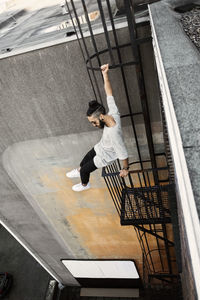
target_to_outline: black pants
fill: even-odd
[[[92,172],[96,170],[97,168],[94,163],[93,159],[96,154],[96,153],[93,147],[85,156],[81,162],[80,165],[80,175],[82,184],[87,184],[89,181],[91,171]]]

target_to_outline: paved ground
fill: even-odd
[[[13,285],[11,289],[9,294],[3,299],[16,300],[44,300],[50,277],[49,275],[36,261],[1,225],[0,227],[0,272],[7,272],[13,275]]]
[[[77,258],[113,258],[111,257],[130,258],[134,254],[134,258],[140,260],[140,249],[138,249],[137,239],[134,232],[131,227],[121,227],[118,215],[104,181],[101,177],[101,170],[92,173],[90,178],[91,188],[90,192],[76,193],[71,190],[72,185],[80,182],[80,178],[76,178],[70,179],[65,177],[65,172],[77,167],[83,156],[83,153],[87,153],[100,139],[102,131],[95,131],[69,135],[28,141],[16,144],[8,148],[4,154],[4,165],[9,175],[31,204],[41,217],[47,219],[66,244],[66,248],[71,254]],[[127,127],[125,131],[125,141],[130,154],[129,157],[131,162],[131,154],[135,154],[135,162],[138,158],[135,148],[135,144],[130,137],[131,128]]]

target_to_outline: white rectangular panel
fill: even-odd
[[[108,261],[78,260],[62,260],[63,263],[72,274],[74,277],[79,278],[100,278],[104,279],[108,278],[133,279],[138,279],[139,277],[137,270],[133,261]]]

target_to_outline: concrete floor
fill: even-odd
[[[58,236],[64,241],[66,249],[66,256],[81,258],[129,258],[133,257],[140,262],[141,254],[136,236],[132,228],[122,227],[120,225],[119,218],[103,179],[101,176],[101,169],[91,174],[91,190],[80,193],[76,193],[71,190],[72,185],[80,182],[79,178],[72,179],[66,178],[65,173],[73,168],[78,166],[82,158],[100,139],[102,132],[99,130],[91,132],[88,132],[28,141],[16,143],[8,148],[3,155],[3,163],[5,168],[9,175],[32,206],[40,216],[42,220],[48,220],[48,226]],[[126,128],[125,140],[131,157],[135,151],[134,143],[130,139],[128,134],[129,128]]]
[[[18,242],[14,239],[6,229],[0,226],[0,241],[1,239],[0,248],[0,272],[7,272],[13,275],[13,285],[8,295],[3,299],[16,300],[41,300],[45,299],[46,292],[50,278],[50,276],[36,261]]]

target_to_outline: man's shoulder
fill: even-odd
[[[119,122],[115,122],[117,123],[113,126],[108,128],[111,130],[109,130],[110,134],[110,135],[114,135],[119,133],[120,131],[121,133],[121,124]]]
[[[117,126],[121,125],[121,121],[120,114],[118,113],[116,114],[111,114],[114,119],[116,123],[116,125],[119,125]]]

